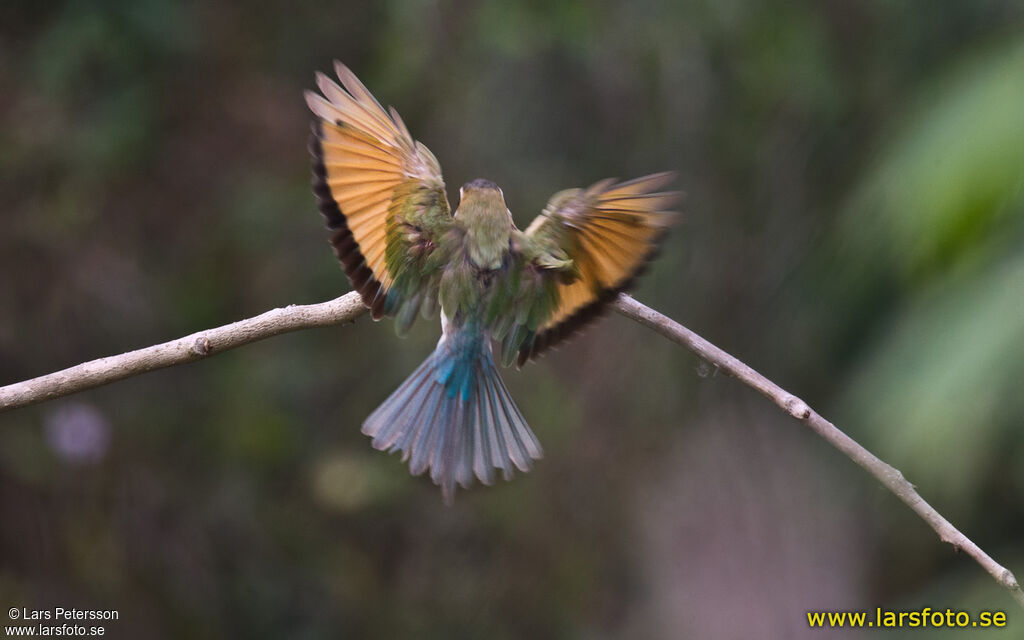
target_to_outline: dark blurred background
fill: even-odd
[[[1024,7],[1016,0],[764,2],[711,1],[346,2],[7,1],[0,9],[0,385],[233,321],[279,306],[328,300],[348,290],[309,190],[305,88],[336,58],[345,62],[439,156],[451,191],[476,176],[499,182],[521,227],[561,188],[667,169],[679,170],[685,214],[636,296],[701,333],[803,398],[918,485],[923,496],[997,559],[1024,576]],[[422,323],[402,342],[387,322],[306,331],[0,416],[0,605],[118,609],[107,635],[137,638],[828,638],[833,631],[807,629],[806,610],[921,607],[1008,610],[1010,627],[985,637],[1024,638],[1024,615],[974,562],[954,551],[872,478],[753,392],[644,329],[614,314],[557,352],[505,378],[547,452],[532,473],[463,493],[446,509],[435,486],[369,446],[358,425],[433,348],[437,323]]]

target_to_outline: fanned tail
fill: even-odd
[[[495,469],[500,469],[506,480],[512,478],[514,467],[524,472],[530,469],[532,460],[542,457],[541,446],[509,394],[492,357],[489,341],[483,336],[453,341],[461,344],[453,349],[443,336],[435,350],[364,422],[361,432],[373,438],[372,445],[379,450],[402,451],[402,462],[409,460],[412,475],[418,475],[429,469],[432,481],[441,486],[445,502],[451,504],[457,484],[469,489],[475,477],[487,486],[493,483]],[[467,348],[469,339],[474,343]]]

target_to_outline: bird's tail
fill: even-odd
[[[361,432],[373,438],[373,446],[379,450],[402,451],[402,461],[409,460],[411,473],[416,476],[429,469],[432,482],[440,485],[446,502],[451,503],[457,484],[467,489],[475,477],[488,486],[494,480],[494,469],[500,469],[507,480],[512,477],[514,467],[528,472],[532,460],[542,457],[541,446],[509,394],[492,357],[489,338],[462,332],[452,337],[442,336],[435,350],[364,422]]]

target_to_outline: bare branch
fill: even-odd
[[[329,302],[275,309],[258,316],[161,344],[77,365],[61,371],[0,388],[0,412],[60,397],[157,369],[194,361],[246,344],[291,331],[352,322],[367,311],[358,294],[354,291]],[[971,556],[1024,607],[1024,592],[1011,572],[996,562],[927,503],[899,471],[878,458],[818,414],[799,398],[787,392],[747,365],[676,322],[623,294],[612,306],[615,310],[690,350],[706,361],[727,372],[765,396],[787,413],[804,424],[874,476],[931,526],[942,540]]]
[[[194,361],[273,336],[301,329],[326,326],[352,322],[367,311],[358,293],[352,292],[333,300],[313,305],[294,305],[269,311],[257,316],[220,327],[195,333],[179,339],[121,354],[90,361],[53,373],[0,388],[0,412],[53,399],[158,369]]]
[[[966,553],[975,560],[1002,586],[1007,589],[1018,603],[1024,609],[1024,592],[1012,573],[994,560],[925,501],[900,471],[878,458],[812,409],[801,399],[789,393],[744,363],[673,320],[651,309],[627,295],[621,295],[613,305],[617,311],[692,351],[704,360],[735,377],[761,393],[788,414],[803,423],[833,446],[871,474],[931,526],[943,541]]]

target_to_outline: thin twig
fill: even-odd
[[[367,311],[358,293],[352,292],[330,301],[311,305],[294,305],[269,311],[257,316],[160,344],[117,355],[90,361],[53,373],[0,388],[0,412],[53,399],[158,369],[194,361],[273,336],[301,329],[334,325],[352,322]]]
[[[0,412],[60,397],[157,369],[194,361],[252,342],[295,330],[352,322],[367,311],[355,292],[324,303],[275,309],[258,316],[154,346],[88,362],[33,379],[0,387]],[[742,362],[681,325],[623,294],[612,306],[615,310],[692,351],[704,360],[727,372],[770,399],[784,411],[810,428],[844,454],[873,475],[931,526],[942,540],[971,556],[1024,607],[1024,592],[1011,572],[996,562],[929,505],[899,471],[878,458],[818,414],[799,398],[787,392]]]
[[[1024,592],[1013,574],[994,560],[925,501],[900,471],[878,458],[812,409],[802,400],[786,391],[744,363],[680,324],[626,295],[621,295],[613,305],[617,311],[692,351],[704,360],[725,371],[762,394],[791,416],[807,426],[833,446],[870,473],[931,526],[943,541],[966,553],[974,559],[1002,586],[1007,589],[1018,603],[1024,609]]]

